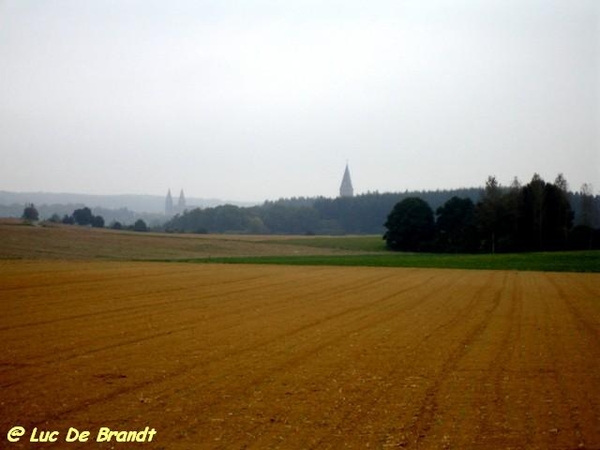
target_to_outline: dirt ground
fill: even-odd
[[[0,219],[0,259],[88,260],[92,259],[115,260],[139,260],[158,259],[167,260],[238,256],[277,256],[322,255],[364,253],[299,245],[291,245],[284,243],[289,236],[230,235],[224,234],[215,235],[189,234],[144,233],[51,224],[27,225],[17,219]],[[293,237],[297,241],[303,237]]]
[[[13,449],[131,449],[315,449],[372,448],[463,449],[600,449],[600,274],[589,274],[408,269],[169,264],[162,263],[5,261],[0,266],[0,448]],[[101,426],[117,431],[157,430],[151,443],[96,442]],[[91,431],[88,443],[65,443],[69,427]],[[58,431],[56,443],[30,442],[33,431]],[[19,425],[26,431],[18,442],[9,442],[9,431]]]

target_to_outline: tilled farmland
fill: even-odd
[[[0,261],[0,448],[29,449],[141,448],[146,449],[320,449],[325,448],[506,449],[600,449],[600,274],[377,268],[303,267],[114,262]]]

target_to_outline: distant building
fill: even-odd
[[[170,189],[169,188],[167,195],[165,203],[165,214],[166,216],[170,216],[174,215],[174,211],[173,202]]]
[[[176,206],[174,205],[173,200],[170,189],[169,189],[166,197],[165,204],[165,216],[172,216],[183,213],[187,207],[183,189],[181,190],[178,202]]]
[[[184,193],[182,188],[179,198],[177,208],[180,213],[186,210],[186,203]]]
[[[354,193],[352,183],[348,166],[348,164],[346,164],[346,166],[342,181],[340,188],[340,197],[353,197]]]

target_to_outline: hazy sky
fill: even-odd
[[[174,1],[126,0],[0,0],[0,190],[98,193],[103,194],[134,193],[165,194],[169,187],[177,194],[182,187],[188,196],[253,201],[294,196],[336,196],[348,160],[356,193],[479,186],[493,173],[505,185],[515,176],[527,183],[535,171],[550,182],[562,171],[574,191],[587,181],[600,193],[600,2],[593,0],[320,0]]]

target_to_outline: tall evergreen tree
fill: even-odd
[[[536,172],[530,182],[523,188],[522,193],[521,209],[519,216],[520,220],[519,225],[519,247],[523,250],[531,251],[541,249],[543,245],[542,220],[544,191],[546,184]]]
[[[486,183],[482,199],[478,202],[476,211],[477,221],[479,227],[479,231],[483,238],[484,251],[495,253],[500,229],[502,210],[501,212],[502,193],[500,185],[494,176],[489,176]]]
[[[594,221],[595,217],[593,191],[591,184],[584,183],[581,188],[581,225],[592,227],[594,226]]]
[[[553,250],[566,249],[568,233],[572,226],[574,216],[568,200],[567,193],[564,189],[564,184],[546,184],[544,189],[542,207],[541,231],[542,241],[539,250]]]

